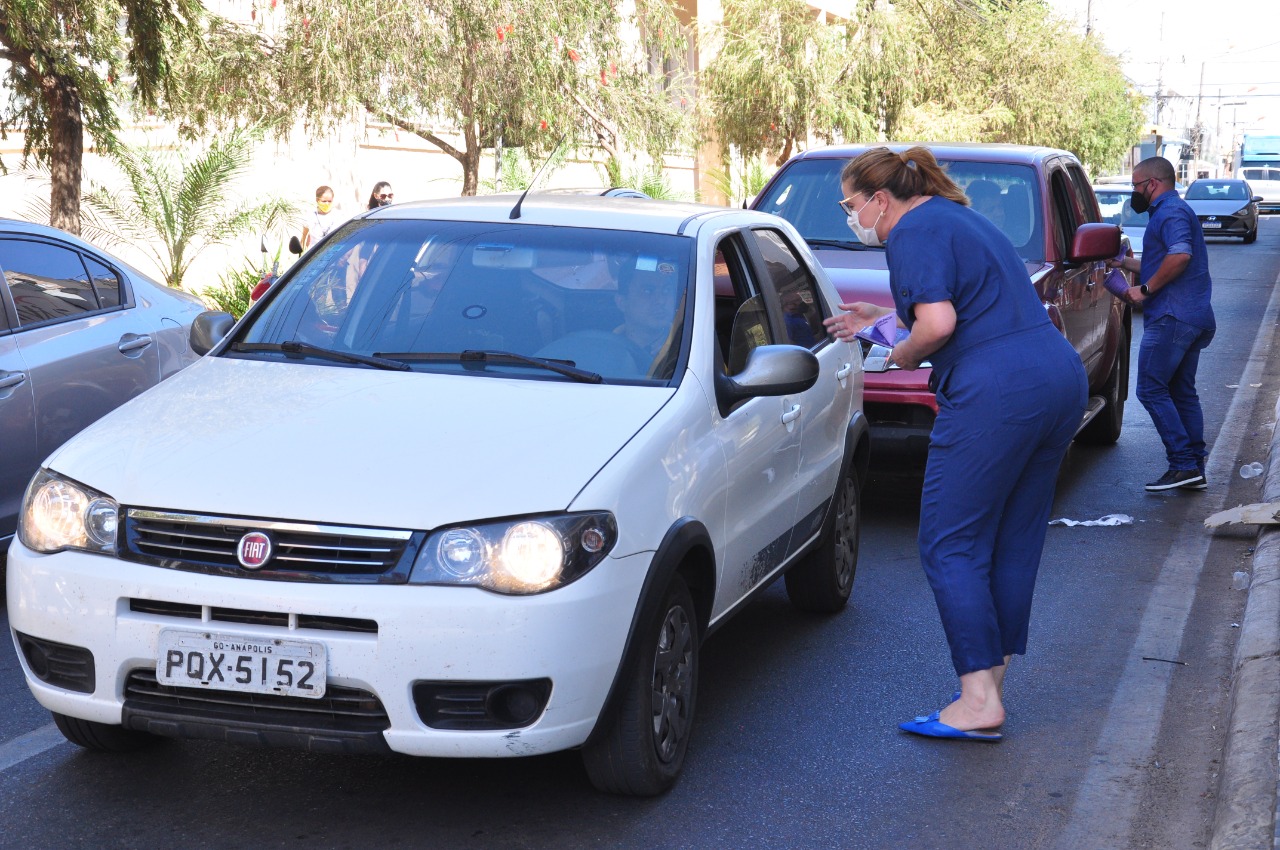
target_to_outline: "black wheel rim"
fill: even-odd
[[[836,507],[836,516],[833,530],[834,540],[835,572],[836,581],[841,593],[846,593],[850,591],[855,574],[859,531],[858,527],[856,483],[847,476],[842,482]]]
[[[693,691],[694,633],[687,612],[683,606],[673,605],[667,612],[659,631],[654,662],[652,700],[654,745],[657,756],[663,763],[669,763],[677,757],[688,732]]]

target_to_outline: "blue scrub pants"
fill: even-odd
[[[1202,411],[1195,385],[1200,351],[1209,345],[1215,333],[1166,315],[1144,325],[1144,333],[1140,344],[1136,396],[1150,415],[1165,448],[1169,469],[1203,471],[1207,455]]]
[[[965,353],[946,373],[937,392],[939,411],[932,433],[922,496],[919,539],[921,560],[937,604],[958,676],[1003,665],[1005,656],[1025,653],[1032,596],[1061,462],[1083,416],[1087,400],[1087,380],[1077,353],[1055,328],[1049,327],[1002,338]]]

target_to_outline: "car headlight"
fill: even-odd
[[[1251,211],[1251,205],[1247,205],[1233,213],[1234,216],[1243,216],[1249,214]]]
[[[607,511],[514,519],[445,528],[431,534],[419,552],[409,579],[410,584],[476,586],[506,594],[533,594],[560,587],[578,578],[602,561],[617,540],[616,520]]]
[[[37,552],[51,553],[67,549],[77,549],[90,552],[112,554],[115,550],[119,513],[118,503],[106,495],[45,469],[40,469],[26,490],[18,530],[19,538],[25,546]]]

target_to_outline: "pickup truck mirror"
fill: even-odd
[[[1122,231],[1119,225],[1096,223],[1086,223],[1079,226],[1074,237],[1068,259],[1071,264],[1079,264],[1116,257],[1120,253]]]

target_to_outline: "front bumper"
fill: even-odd
[[[1257,223],[1249,217],[1221,216],[1199,216],[1204,235],[1208,237],[1217,236],[1242,236],[1253,231]]]
[[[256,697],[268,709],[249,709],[232,721],[210,724],[208,716],[155,718],[145,705],[126,710],[126,681],[134,674],[133,688],[155,670],[161,629],[207,630],[252,639],[288,638],[323,642],[327,651],[327,682],[337,691],[365,692],[386,711],[381,737],[389,750],[410,755],[448,757],[508,757],[552,752],[582,745],[592,730],[615,677],[651,554],[606,559],[578,581],[546,594],[518,597],[461,587],[375,586],[281,582],[202,575],[168,570],[79,552],[39,555],[15,541],[9,553],[7,584],[10,625],[15,636],[88,649],[92,654],[92,675],[81,693],[40,680],[18,647],[27,683],[38,701],[52,712],[113,725],[129,719],[130,726],[166,734],[296,746],[299,738],[280,735],[273,721],[256,722],[255,712],[268,717],[274,696]],[[424,722],[414,685],[548,681],[551,696],[535,721],[521,728],[482,731],[433,728]],[[287,626],[269,625],[280,614],[290,615]],[[341,624],[349,621],[363,626],[343,631]],[[348,730],[338,728],[332,737],[340,740]]]

